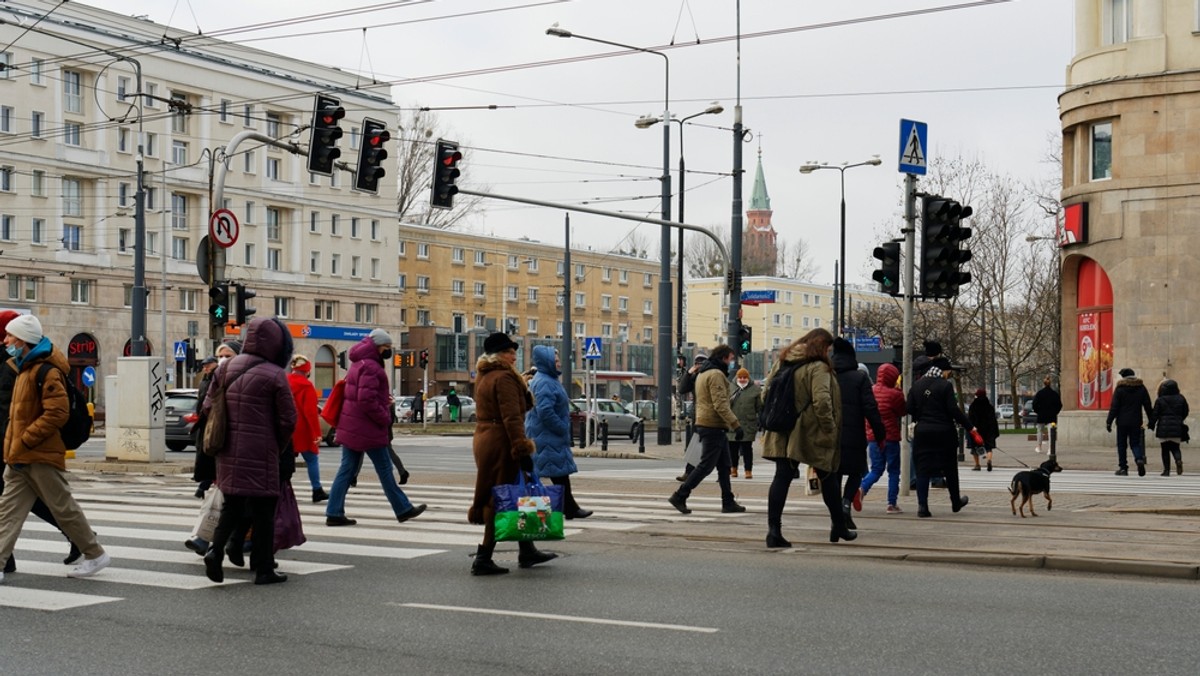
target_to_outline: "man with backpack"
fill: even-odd
[[[68,573],[68,577],[90,577],[110,564],[110,558],[99,544],[87,519],[73,497],[68,483],[65,462],[66,445],[60,431],[71,417],[67,357],[43,335],[41,323],[34,315],[22,315],[9,322],[3,344],[18,372],[13,392],[9,423],[4,439],[5,489],[0,498],[0,562],[8,559],[35,500],[42,499],[63,531],[83,552],[85,560]],[[43,364],[50,364],[52,368],[40,373]]]

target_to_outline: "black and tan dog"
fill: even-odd
[[[1024,519],[1024,508],[1028,503],[1031,516],[1037,516],[1033,509],[1032,497],[1040,493],[1045,495],[1047,502],[1047,510],[1052,509],[1052,499],[1050,493],[1050,475],[1055,472],[1062,472],[1061,468],[1053,458],[1044,462],[1035,470],[1018,472],[1013,478],[1009,488],[1012,498],[1010,502],[1014,516],[1019,512],[1016,503],[1017,498],[1021,497],[1020,514]]]

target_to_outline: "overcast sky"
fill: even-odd
[[[634,128],[637,117],[664,111],[664,59],[640,53],[534,67],[525,64],[621,51],[603,44],[545,35],[553,23],[578,34],[652,49],[670,45],[670,113],[679,117],[701,112],[714,100],[726,106],[724,115],[699,117],[686,127],[687,222],[702,226],[729,225],[731,209],[732,121],[738,92],[736,45],[737,16],[735,0],[462,0],[319,2],[308,0],[138,0],[136,12],[180,29],[205,32],[356,7],[379,6],[379,11],[227,36],[231,40],[385,80],[432,79],[393,86],[393,98],[402,107],[513,106],[509,109],[440,111],[447,135],[464,143],[463,184],[484,183],[494,192],[569,203],[601,198],[593,207],[658,216],[663,132]],[[930,157],[976,156],[996,170],[1029,180],[1046,174],[1047,135],[1058,133],[1057,99],[1073,49],[1072,0],[854,0],[741,0],[741,96],[744,124],[755,136],[745,147],[744,197],[748,204],[760,147],[777,230],[783,239],[809,241],[822,282],[831,282],[837,251],[839,184],[836,170],[801,175],[797,168],[808,161],[858,162],[880,154],[884,165],[847,170],[848,282],[869,278],[872,247],[900,223],[899,120],[906,117],[928,123]],[[477,232],[562,242],[563,211],[491,202],[463,227]],[[619,247],[634,228],[657,251],[659,226],[573,214],[573,243],[604,250]],[[266,40],[262,37],[366,26],[367,32],[355,31]],[[670,165],[677,188],[678,125],[672,123]],[[87,0],[88,4],[128,13],[128,0]],[[452,78],[437,76],[516,65],[508,71]],[[876,17],[938,8],[942,11],[880,19]]]

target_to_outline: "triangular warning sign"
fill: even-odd
[[[901,156],[901,163],[913,166],[922,167],[926,166],[925,154],[920,142],[919,136],[917,132],[917,125],[913,124],[910,128],[910,133]]]

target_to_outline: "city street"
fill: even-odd
[[[396,444],[414,477],[406,489],[413,500],[431,506],[425,516],[397,525],[370,473],[349,496],[346,513],[360,522],[349,529],[324,527],[322,507],[309,502],[302,470],[295,481],[309,542],[278,557],[287,584],[255,588],[248,573],[226,564],[226,582],[217,586],[204,578],[202,560],[182,547],[200,506],[186,474],[155,476],[74,471],[76,494],[115,563],[91,580],[66,579],[64,540],[36,518],[29,520],[16,551],[18,571],[0,583],[0,630],[6,638],[5,673],[60,674],[86,663],[89,671],[133,674],[282,672],[331,673],[406,671],[425,674],[500,673],[876,673],[1006,673],[1036,657],[1038,670],[1053,673],[1186,673],[1193,668],[1200,651],[1180,633],[1200,619],[1200,590],[1190,581],[983,566],[907,564],[872,553],[911,539],[916,527],[927,527],[921,537],[945,550],[966,533],[1008,549],[1033,528],[1083,539],[1094,491],[1115,477],[1063,475],[1057,509],[1025,524],[1007,514],[1006,472],[965,476],[980,502],[952,519],[944,503],[936,520],[882,516],[873,502],[857,517],[861,536],[857,543],[829,546],[823,506],[795,485],[784,525],[797,548],[770,552],[761,546],[768,468],[761,479],[734,481],[747,514],[721,515],[715,486],[702,485],[691,501],[695,513],[684,517],[666,503],[678,461],[583,458],[575,482],[580,502],[597,515],[568,523],[567,541],[542,545],[563,557],[538,569],[517,570],[515,545],[501,544],[496,561],[513,570],[501,578],[471,578],[467,569],[481,530],[464,522],[473,473],[468,437],[405,437]],[[1186,475],[1163,490],[1194,493],[1198,483]],[[328,486],[338,451],[325,448],[323,471]],[[1164,536],[1145,532],[1148,543]]]

